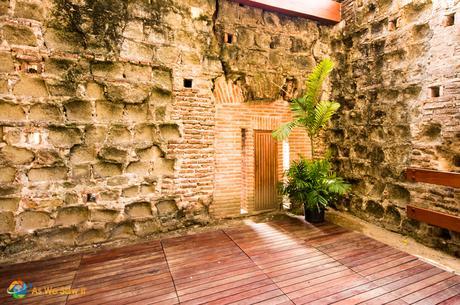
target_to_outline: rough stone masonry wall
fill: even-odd
[[[458,189],[404,181],[404,170],[408,167],[413,167],[460,172],[460,1],[422,1],[358,0],[343,2],[344,20],[331,42],[334,57],[338,65],[333,81],[334,97],[343,104],[342,112],[331,134],[330,143],[336,154],[337,166],[343,176],[352,181],[355,186],[351,200],[343,204],[345,208],[360,217],[378,224],[391,230],[411,235],[423,243],[460,256],[460,234],[408,219],[405,210],[407,203],[455,215],[460,215],[460,193]]]
[[[212,20],[215,9],[214,1],[175,1],[169,0],[143,1],[72,1],[0,0],[0,250],[5,256],[25,249],[83,245],[125,238],[135,238],[196,223],[206,223],[213,190],[214,101],[212,97],[213,78],[222,73],[214,36]],[[193,80],[192,88],[184,88],[184,78]]]
[[[206,224],[213,214],[219,216],[231,216],[240,212],[238,202],[234,214],[216,212],[214,199],[215,185],[216,106],[214,94],[220,80],[241,89],[242,104],[253,100],[252,109],[258,110],[250,117],[256,122],[265,120],[265,107],[272,107],[278,116],[283,117],[289,113],[287,99],[301,91],[305,75],[329,49],[323,34],[329,31],[327,27],[320,28],[315,22],[268,13],[226,1],[202,0],[82,0],[0,0],[0,251],[5,256],[28,249],[53,249],[87,245],[120,239],[136,238],[193,224]],[[295,137],[292,152],[308,151],[300,135]],[[270,126],[257,125],[261,128],[275,129],[274,120]],[[241,137],[239,133],[233,142],[240,143]],[[223,155],[232,153],[230,147]],[[250,109],[244,105],[240,110]]]

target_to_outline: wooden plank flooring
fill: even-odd
[[[5,293],[0,293],[0,304],[74,305],[171,304],[391,304],[460,304],[460,276],[442,270],[405,253],[358,233],[327,223],[316,226],[295,218],[287,220],[258,223],[248,222],[245,226],[149,242],[125,247],[14,265],[0,266],[0,285],[4,292],[12,280],[20,279],[36,288],[54,287],[59,288],[85,289],[85,294],[65,295],[30,295],[21,300],[15,300]]]

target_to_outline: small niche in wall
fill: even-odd
[[[233,34],[229,33],[225,33],[224,35],[224,39],[225,43],[231,44],[235,42],[235,38]]]
[[[191,79],[184,79],[183,84],[184,88],[192,88],[193,86],[193,80]]]
[[[398,27],[398,20],[396,17],[395,19],[389,20],[388,25],[388,30],[391,31],[395,31]]]
[[[455,13],[451,13],[453,14],[446,15],[444,18],[443,22],[443,26],[446,27],[453,26],[455,23]]]
[[[436,98],[441,96],[441,87],[439,86],[432,86],[428,89],[430,89],[430,97],[432,98]]]

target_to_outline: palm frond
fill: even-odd
[[[279,128],[272,132],[272,136],[276,139],[279,140],[283,140],[289,137],[289,136],[293,129],[297,126],[298,122],[299,121],[296,120],[282,124]]]
[[[312,134],[316,134],[319,130],[327,124],[331,118],[337,111],[340,107],[340,104],[336,102],[330,101],[321,101],[316,105],[314,113],[314,121],[311,126],[310,131]]]
[[[341,178],[333,177],[332,179],[328,179],[327,183],[328,187],[328,191],[335,194],[339,195],[343,195],[352,187]]]
[[[307,90],[305,96],[306,100],[308,100],[312,105],[316,105],[320,98],[322,92],[323,82],[334,68],[334,64],[332,60],[325,58],[317,65],[309,76],[306,82],[306,86]]]

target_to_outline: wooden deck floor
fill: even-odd
[[[88,254],[83,254],[35,262],[0,267],[0,287],[4,287],[0,297],[0,304],[30,304],[45,305],[58,304],[81,305],[106,304],[116,305],[124,304],[301,304],[460,304],[460,277],[435,267],[407,254],[358,233],[330,224],[314,226],[295,219],[263,223],[248,222],[247,226],[151,242]],[[37,287],[69,287],[87,289],[84,295],[29,295],[23,300],[14,300],[4,292],[11,281],[18,278]]]

